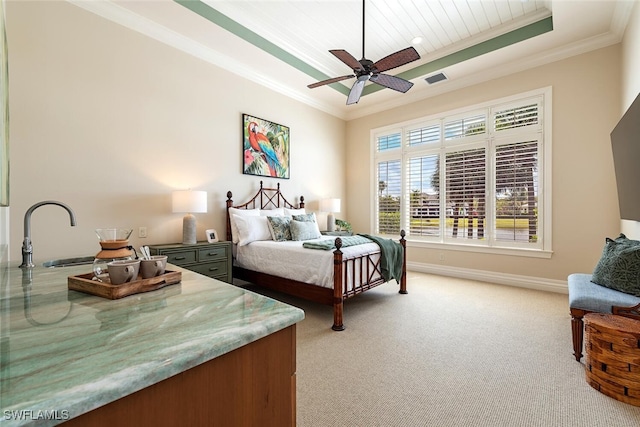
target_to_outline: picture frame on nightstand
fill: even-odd
[[[206,232],[207,241],[210,243],[218,242],[219,240],[217,231],[214,229],[207,229]]]

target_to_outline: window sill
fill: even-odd
[[[480,253],[496,255],[502,255],[549,259],[552,257],[553,251],[549,250],[499,247],[492,247],[466,244],[438,243],[413,240],[412,241],[409,236],[407,239],[407,246],[411,247],[443,250]]]

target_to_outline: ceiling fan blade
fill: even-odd
[[[330,50],[329,52],[331,53],[352,69],[355,70],[359,70],[363,68],[359,61],[355,59],[352,55],[345,50]]]
[[[308,88],[314,88],[325,85],[337,82],[351,78],[355,77],[353,74],[349,75],[338,77],[333,78],[318,82],[308,85]]]
[[[352,87],[347,100],[346,105],[350,105],[358,102],[361,96],[364,87],[366,82],[369,78],[368,73],[367,75],[359,76],[357,80]]]
[[[418,52],[412,46],[407,48],[399,51],[389,55],[373,64],[373,67],[379,72],[383,72],[406,64],[414,61],[420,59]]]
[[[380,85],[400,92],[405,93],[413,86],[413,83],[398,77],[390,75],[384,74],[376,74],[370,77],[370,81]]]

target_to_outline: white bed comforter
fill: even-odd
[[[256,271],[333,289],[333,250],[322,250],[303,248],[303,241],[286,241],[282,242],[270,241],[253,241],[247,245],[235,247],[235,265],[250,270]],[[378,245],[372,242],[366,244],[346,247],[341,249],[344,259],[352,258],[356,255],[380,251]],[[322,240],[335,240],[334,236],[323,236]],[[351,281],[352,274],[348,274],[349,281]],[[356,272],[360,271],[357,265]],[[377,273],[375,277],[381,277]],[[374,256],[379,257],[379,253]]]

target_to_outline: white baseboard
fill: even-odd
[[[480,281],[512,286],[552,292],[568,294],[567,281],[554,280],[545,278],[517,275],[487,271],[445,266],[433,264],[407,262],[407,270],[439,275]]]

